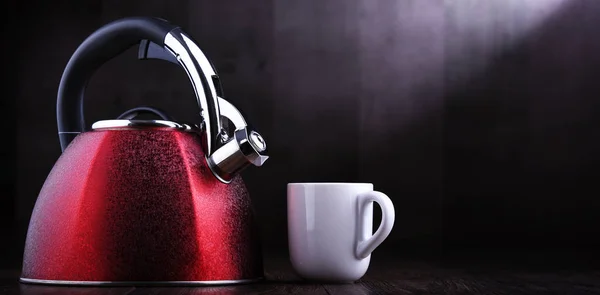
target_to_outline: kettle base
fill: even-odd
[[[54,285],[77,286],[196,286],[219,285],[226,285],[245,284],[257,282],[264,280],[264,276],[259,278],[235,280],[200,281],[76,281],[54,280],[33,279],[27,278],[20,278],[20,283],[33,284]]]

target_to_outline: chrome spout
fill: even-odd
[[[221,115],[233,123],[234,127],[233,137],[227,140],[224,144],[207,157],[208,164],[213,174],[223,182],[227,183],[231,181],[233,177],[251,164],[255,166],[262,166],[268,158],[266,140],[256,131],[249,127],[244,118],[237,108],[225,99],[219,97],[219,103],[221,107]]]

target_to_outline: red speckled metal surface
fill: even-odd
[[[255,279],[263,276],[261,250],[247,191],[239,175],[229,184],[223,184],[214,177],[207,166],[197,135],[171,129],[148,129],[144,130],[115,130],[93,131],[80,134],[65,151],[53,168],[40,193],[31,218],[25,248],[22,278],[45,280],[79,281],[206,281]]]

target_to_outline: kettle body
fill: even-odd
[[[268,159],[265,141],[234,105],[224,99],[218,75],[210,62],[192,39],[179,28],[162,19],[146,17],[132,17],[113,21],[94,32],[80,45],[70,59],[62,75],[57,96],[57,127],[62,152],[41,189],[31,217],[25,245],[21,282],[28,283],[79,285],[226,284],[256,281],[263,277],[262,255],[259,236],[248,192],[239,173],[251,164],[261,166]],[[94,72],[106,62],[131,47],[139,44],[139,59],[157,59],[172,62],[183,68],[187,74],[199,105],[199,122],[187,124],[177,122],[161,110],[145,106],[128,110],[115,120],[103,120],[86,127],[83,111],[85,89]],[[161,118],[156,120],[136,119],[141,112],[152,113]]]
[[[191,283],[217,283],[221,281],[240,282],[258,279],[263,276],[259,238],[255,226],[248,192],[239,174],[228,185],[211,176],[197,134],[168,127],[157,127],[137,130],[127,128],[108,130],[96,130],[80,134],[68,147],[52,169],[41,191],[32,215],[26,242],[22,278],[31,281],[79,282],[91,284],[140,282],[161,283],[184,281]]]

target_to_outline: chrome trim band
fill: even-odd
[[[95,122],[92,126],[92,130],[111,129],[134,129],[157,128],[170,128],[182,130],[189,130],[192,128],[188,125],[164,120],[104,120]]]
[[[22,277],[18,280],[22,283],[33,284],[58,285],[66,285],[73,286],[71,285],[86,286],[162,286],[196,286],[219,285],[243,284],[257,282],[265,279],[262,277],[252,279],[230,280],[202,281],[77,281],[55,280],[31,279]]]

